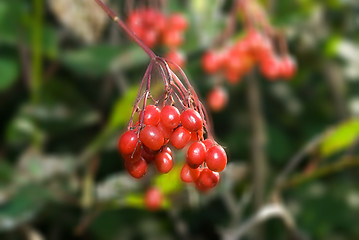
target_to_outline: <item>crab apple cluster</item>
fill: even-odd
[[[167,16],[157,10],[153,8],[143,8],[132,11],[127,20],[128,27],[150,48],[160,45],[164,46],[169,48],[169,52],[165,56],[165,58],[175,63],[181,67],[185,65],[186,60],[184,55],[178,49],[182,44],[184,40],[184,32],[188,27],[188,23],[186,18],[180,13],[174,13]]]
[[[157,188],[155,187],[151,187],[146,190],[144,197],[144,204],[147,209],[151,211],[155,211],[159,209],[163,203],[164,199],[162,192]]]
[[[225,47],[219,50],[210,50],[205,53],[202,58],[202,67],[206,73],[211,74],[222,72],[230,84],[235,84],[241,80],[242,76],[251,71],[254,66],[258,63],[261,73],[270,80],[275,80],[279,78],[291,79],[296,72],[296,64],[293,58],[287,54],[281,55],[277,54],[273,46],[269,37],[254,29],[249,29],[242,38],[238,39],[234,44]]]

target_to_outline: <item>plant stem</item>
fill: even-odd
[[[140,40],[138,36],[130,29],[129,28],[115,13],[110,9],[100,0],[95,0],[98,5],[107,13],[110,18],[114,21],[131,37],[146,53],[149,57],[153,60],[157,58],[157,55],[148,47],[144,44],[142,40]]]
[[[251,146],[252,168],[252,173],[254,186],[253,190],[254,192],[254,204],[257,211],[262,207],[264,199],[264,195],[266,176],[266,158],[265,154],[266,142],[266,135],[264,123],[264,118],[262,112],[258,82],[253,72],[248,75],[247,82],[247,92],[250,120],[252,131]],[[264,239],[263,232],[260,225],[256,231],[256,239]]]
[[[33,0],[34,8],[34,16],[33,14],[34,19],[32,31],[32,52],[31,71],[30,84],[32,101],[36,103],[39,99],[40,92],[42,80],[42,47],[43,25],[43,4],[44,6],[43,0]]]

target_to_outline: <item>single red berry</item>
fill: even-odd
[[[182,31],[187,29],[188,25],[187,19],[180,13],[173,13],[167,20],[168,28],[176,29],[177,30]]]
[[[147,125],[151,125],[155,126],[159,123],[160,119],[160,112],[159,108],[153,105],[149,105],[145,107],[144,116],[144,124]]]
[[[187,144],[191,139],[191,133],[186,129],[182,126],[180,126],[173,132],[170,138],[170,141],[175,148],[180,149],[181,149],[187,145]]]
[[[150,187],[146,192],[144,198],[144,202],[147,209],[153,211],[158,210],[161,206],[163,202],[163,196],[159,189],[158,189],[154,187]]]
[[[209,151],[207,150],[215,144],[215,142],[211,139],[207,139],[201,142],[205,145],[206,148],[206,151]]]
[[[172,169],[173,165],[173,160],[172,155],[166,152],[161,152],[157,154],[155,158],[155,164],[158,171],[162,173],[167,173]]]
[[[227,105],[228,99],[228,95],[225,89],[221,87],[216,87],[208,94],[207,99],[207,103],[210,108],[215,112],[219,112],[220,111]]]
[[[121,136],[119,141],[118,142],[118,148],[120,152],[121,153],[127,155],[125,154],[129,154],[133,153],[138,143],[137,135],[134,130],[130,130],[128,131],[127,131]]]
[[[176,128],[179,124],[180,122],[180,114],[177,108],[169,105],[164,107],[161,112],[161,122],[163,126],[167,128],[172,129]]]
[[[195,142],[189,147],[187,152],[186,159],[187,164],[192,168],[197,168],[205,161],[206,157],[206,149],[205,145],[201,142]]]
[[[148,125],[143,129],[141,130],[140,135],[140,139],[141,141],[144,145],[152,150],[159,150],[164,144],[164,138],[162,133],[157,127]]]
[[[162,152],[166,152],[170,154],[172,157],[172,149],[171,151],[170,147],[166,146],[164,146],[161,151]]]
[[[135,161],[139,159],[141,155],[141,146],[139,143],[138,145],[132,153],[128,154],[122,154],[121,152],[121,155],[125,161]]]
[[[293,77],[296,72],[297,69],[295,60],[290,56],[288,55],[284,57],[283,57],[281,62],[282,62],[281,74],[284,78],[289,79]]]
[[[279,61],[276,56],[270,56],[265,60],[260,63],[260,70],[262,74],[270,80],[274,80],[280,76],[280,74],[281,66]]]
[[[195,182],[198,178],[200,174],[201,170],[199,168],[195,168],[195,169],[189,167],[187,163],[185,163],[181,170],[180,176],[182,181],[185,182],[189,183],[191,182]]]
[[[207,168],[204,168],[201,172],[196,182],[196,185],[197,189],[203,192],[205,192],[216,186],[219,180],[219,174],[216,172],[214,172]]]
[[[203,128],[203,121],[199,113],[193,109],[186,109],[188,110],[183,111],[180,117],[182,125],[188,130],[192,132],[195,132]]]
[[[176,48],[182,44],[184,39],[184,37],[182,31],[179,31],[175,29],[166,29],[166,30],[162,32],[162,43],[170,48]]]
[[[206,156],[206,160],[207,166],[210,170],[217,172],[219,172],[223,171],[227,163],[227,156],[225,151],[221,146],[217,145],[215,145],[208,149]]]
[[[220,53],[212,51],[207,51],[203,56],[201,62],[202,67],[206,73],[210,73],[208,74],[214,73],[220,70],[223,64],[223,59]]]
[[[133,161],[125,161],[125,166],[129,174],[133,177],[138,179],[142,177],[146,174],[147,168],[147,164],[145,160],[141,157]]]

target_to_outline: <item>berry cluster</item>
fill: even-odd
[[[166,54],[165,58],[176,63],[179,66],[183,67],[185,63],[185,59],[184,54],[178,51],[178,47],[183,43],[184,39],[184,32],[188,27],[188,23],[185,17],[181,13],[176,13],[166,16],[159,11],[153,8],[142,8],[131,12],[127,20],[127,23],[129,27],[148,47],[152,48],[158,45],[163,45],[171,50]]]
[[[181,69],[177,69],[186,82],[187,88],[168,66],[166,61],[160,58],[151,61],[141,85],[139,92],[127,131],[121,136],[118,145],[119,151],[124,159],[126,168],[130,175],[136,178],[140,178],[145,175],[149,164],[153,163],[159,173],[167,173],[173,168],[173,157],[170,145],[179,150],[183,149],[188,145],[186,161],[181,172],[181,179],[185,182],[194,182],[200,191],[206,191],[214,187],[219,180],[219,172],[223,171],[227,163],[227,156],[225,150],[213,140],[206,120],[207,116],[206,112],[202,104],[199,100],[195,92]],[[151,72],[154,66],[159,67],[165,87],[165,90],[160,99],[155,101],[149,90],[150,86]],[[132,125],[135,113],[138,113],[138,121]],[[152,104],[147,104],[147,99],[151,99],[155,102]],[[146,83],[146,89],[142,95],[141,89]],[[142,109],[138,108],[142,102]]]
[[[223,72],[224,76],[230,83],[234,84],[240,81],[241,77],[250,71],[251,71],[255,64],[258,63],[261,73],[270,80],[274,80],[280,78],[290,79],[296,73],[296,65],[292,57],[287,54],[283,56],[277,55],[272,45],[270,39],[258,31],[252,29],[247,31],[245,35],[233,44],[222,49],[215,51],[211,50],[205,53],[202,59],[202,66],[205,72],[212,74],[218,72]]]

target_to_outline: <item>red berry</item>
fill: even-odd
[[[219,180],[219,174],[216,172],[214,172],[207,168],[204,168],[201,172],[196,182],[196,185],[197,189],[203,192],[205,192],[216,186]]]
[[[130,175],[135,178],[140,178],[146,174],[147,168],[147,164],[145,160],[141,157],[133,161],[125,161],[125,166]]]
[[[150,187],[146,192],[144,198],[144,202],[147,209],[152,211],[157,210],[161,207],[163,200],[163,196],[161,192],[156,188],[154,187]]]
[[[282,62],[282,67],[281,72],[283,77],[287,79],[289,79],[293,77],[296,72],[296,63],[294,59],[288,55],[284,57],[283,58],[281,62]]]
[[[168,46],[170,48],[176,48],[183,43],[183,39],[184,39],[182,32],[175,29],[166,29],[163,33],[162,40],[164,45]]]
[[[191,133],[186,129],[182,126],[180,126],[173,132],[170,138],[170,140],[173,146],[178,149],[181,149],[187,145],[187,144],[191,139]]]
[[[158,152],[159,151],[155,151],[150,149],[144,145],[142,145],[141,154],[141,156],[145,159],[147,163],[150,163],[154,161],[155,157]]]
[[[209,151],[207,150],[215,144],[215,142],[211,139],[207,139],[201,142],[205,145],[206,148],[206,151]]]
[[[164,138],[162,133],[157,127],[148,125],[143,129],[141,130],[140,135],[140,139],[141,141],[144,145],[152,150],[159,150],[164,144]]]
[[[174,129],[175,128],[179,125],[180,121],[180,114],[177,108],[173,106],[166,106],[162,109],[161,114],[161,122],[163,126],[170,129]]]
[[[207,97],[207,103],[210,108],[215,112],[218,112],[222,110],[226,105],[228,101],[228,95],[224,88],[220,87],[215,87],[209,94]]]
[[[262,74],[270,80],[274,80],[279,77],[281,68],[280,63],[277,58],[276,56],[270,56],[265,60],[261,62],[260,67]]]
[[[204,70],[206,72],[210,74],[215,72],[219,71],[222,66],[223,62],[222,60],[223,60],[220,54],[221,53],[219,53],[212,51],[207,51],[203,56],[201,61],[202,67]]]
[[[207,166],[210,170],[217,172],[219,172],[223,171],[227,163],[227,156],[225,151],[221,146],[217,145],[215,145],[208,149],[206,156],[206,160]]]
[[[186,29],[187,29],[188,25],[187,19],[181,14],[179,13],[174,13],[176,14],[172,14],[167,20],[168,26],[168,28],[179,30],[182,31]]]
[[[138,144],[138,145],[134,151],[135,152],[133,152],[129,154],[122,154],[121,152],[121,155],[125,161],[133,161],[138,160],[138,159],[141,155],[141,150],[142,150],[140,146],[140,144]]]
[[[189,167],[187,163],[186,162],[182,168],[180,175],[182,181],[185,182],[189,183],[191,182],[195,182],[198,178],[201,172],[199,168],[195,168],[195,169]]]
[[[169,139],[172,134],[173,130],[172,128],[168,128],[164,126],[162,122],[160,122],[157,126],[157,127],[162,133],[165,139]]]
[[[153,105],[149,105],[145,107],[144,116],[144,124],[147,125],[151,125],[155,126],[159,123],[160,119],[160,112],[159,108]]]
[[[162,173],[167,173],[172,169],[173,165],[173,161],[172,157],[169,153],[165,152],[161,152],[157,154],[155,158],[155,164],[158,171]]]
[[[188,130],[192,132],[195,132],[203,128],[203,122],[201,117],[199,113],[196,111],[192,109],[188,109],[183,112],[182,113],[180,117],[182,125]]]
[[[186,60],[184,54],[182,52],[174,50],[172,50],[166,54],[165,58],[170,61],[174,62],[176,64],[181,68],[183,68],[185,66]],[[177,68],[171,65],[173,64],[169,63],[169,64],[172,70]]]
[[[187,164],[192,168],[197,168],[203,163],[206,158],[206,149],[205,145],[201,142],[194,142],[188,149],[186,159]]]
[[[161,151],[161,152],[165,152],[170,154],[172,157],[172,149],[171,151],[170,147],[166,146],[164,146]]]
[[[126,155],[127,154],[132,154],[134,151],[138,143],[137,134],[132,130],[128,130],[130,131],[127,131],[123,134],[118,142],[118,148],[121,153]]]

